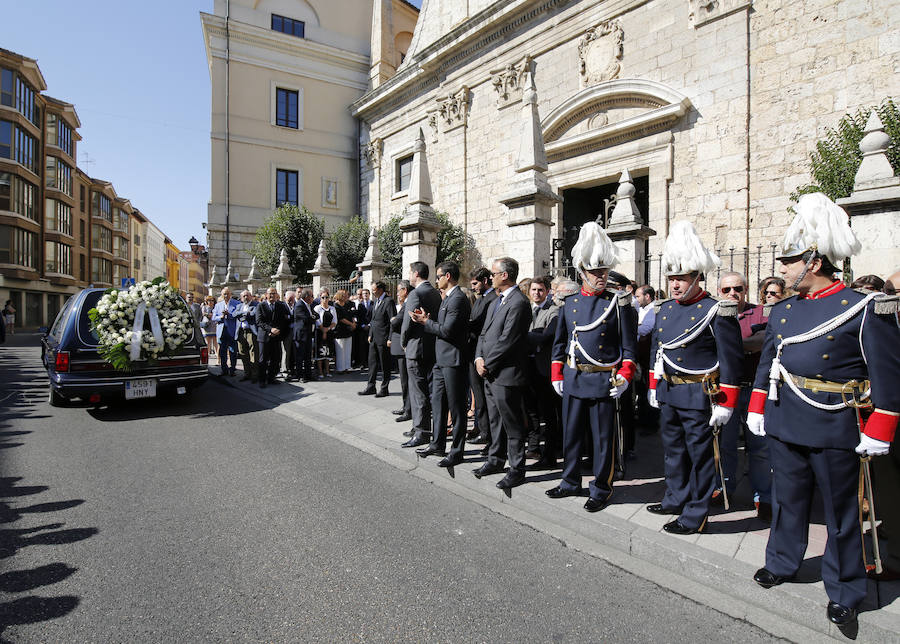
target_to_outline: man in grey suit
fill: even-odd
[[[375,395],[375,397],[384,397],[388,395],[388,386],[391,376],[391,360],[388,345],[390,338],[390,321],[395,313],[395,307],[393,299],[386,293],[387,287],[383,281],[379,280],[372,283],[372,292],[374,303],[369,308],[366,340],[368,344],[368,356],[367,360],[369,372],[367,386],[364,390],[358,393],[362,395]],[[376,374],[380,367],[382,374],[382,387],[376,394]],[[365,307],[361,301],[359,307],[362,311]]]
[[[498,296],[491,284],[491,273],[486,267],[480,267],[470,272],[470,285],[473,291],[477,294],[478,298],[472,307],[469,323],[469,380],[475,403],[475,427],[472,435],[468,436],[470,444],[482,444],[486,445],[490,443],[490,424],[485,395],[485,385],[484,380],[478,373],[473,362],[478,339],[484,326],[488,311]]]
[[[477,477],[503,472],[504,460],[509,460],[509,472],[496,486],[505,491],[522,484],[525,478],[525,464],[526,420],[524,416],[523,395],[527,382],[527,369],[528,351],[527,334],[532,318],[530,305],[517,285],[519,266],[513,258],[503,257],[494,261],[491,273],[493,287],[499,296],[490,308],[476,348],[475,368],[486,381],[486,395],[491,427],[491,441],[486,462],[472,473]]]
[[[469,300],[458,287],[460,272],[459,265],[451,261],[446,261],[437,266],[436,275],[438,287],[444,294],[436,321],[423,311],[412,311],[411,318],[414,323],[422,324],[426,333],[436,336],[435,350],[436,362],[433,368],[431,402],[433,413],[433,428],[431,444],[417,451],[422,458],[432,455],[445,456],[439,463],[439,467],[446,467],[452,473],[452,468],[462,462],[465,442],[468,383],[467,333],[470,310]],[[446,453],[447,434],[445,429],[448,410],[448,405],[453,427],[451,453]]]
[[[403,319],[401,331],[401,342],[405,349],[413,425],[413,437],[401,447],[416,447],[430,443],[431,425],[431,409],[429,401],[433,366],[435,362],[435,336],[424,332],[423,325],[414,323],[409,315]],[[440,293],[428,282],[429,268],[427,264],[417,261],[410,264],[409,280],[413,288],[407,297],[406,310],[411,313],[420,310],[432,317],[437,317],[441,301]]]

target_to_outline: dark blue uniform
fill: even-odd
[[[865,426],[866,435],[891,442],[900,409],[900,334],[892,312],[896,312],[896,301],[880,294],[863,307],[861,303],[868,293],[852,291],[837,283],[805,300],[798,296],[787,298],[772,308],[750,405],[751,412],[764,413],[774,472],[772,526],[766,552],[766,568],[777,576],[790,577],[797,573],[807,548],[809,515],[814,483],[818,485],[823,498],[828,536],[822,564],[822,578],[830,600],[855,609],[866,596],[867,585],[860,540],[857,496],[860,462],[854,450],[860,439],[856,410],[845,406],[839,391],[822,391],[853,380],[871,380],[871,401],[875,409]],[[848,312],[856,305],[861,307],[848,321],[810,340],[785,345],[778,358],[787,375],[778,370],[777,400],[769,399],[771,367],[781,340],[803,334]],[[820,405],[835,406],[832,410],[817,408],[799,394]],[[797,392],[785,381],[791,379]]]
[[[680,514],[679,520],[683,527],[694,530],[701,530],[705,523],[712,494],[715,488],[715,471],[712,428],[708,425],[711,415],[711,404],[700,378],[701,373],[714,373],[721,390],[716,403],[733,409],[737,403],[743,359],[743,344],[737,316],[737,302],[718,301],[704,293],[691,301],[683,303],[671,299],[657,304],[656,323],[651,342],[652,357],[662,347],[665,378],[657,379],[651,373],[651,388],[655,388],[660,408],[660,427],[664,448],[666,492],[661,504],[665,510]],[[692,341],[686,339],[709,315],[712,321]]]
[[[585,422],[589,423],[593,439],[593,480],[589,485],[591,498],[604,501],[612,495],[615,401],[610,396],[611,376],[620,367],[623,376],[630,379],[634,369],[637,328],[637,315],[631,303],[631,295],[608,290],[596,295],[587,295],[583,292],[567,297],[560,308],[551,357],[551,379],[557,380],[562,376],[564,383],[562,404],[564,465],[560,487],[565,490],[581,490],[580,460]],[[575,328],[591,325],[608,311],[606,319],[591,330],[579,330]],[[576,339],[579,346],[572,346]]]

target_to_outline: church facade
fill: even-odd
[[[375,85],[351,105],[351,113],[361,121],[359,211],[376,227],[409,210],[412,179],[421,179],[416,149],[426,162],[432,209],[445,212],[473,238],[478,251],[466,260],[471,266],[507,254],[519,259],[524,277],[546,273],[563,265],[583,222],[600,220],[623,251],[621,271],[633,279],[660,286],[657,258],[673,220],[690,219],[708,245],[720,252],[726,267],[749,273],[751,283],[773,272],[774,247],[789,222],[790,193],[809,182],[809,155],[826,128],[835,126],[843,114],[874,106],[900,93],[900,0],[826,0],[423,0],[412,42],[396,73]],[[409,222],[408,239],[416,240],[415,222]]]

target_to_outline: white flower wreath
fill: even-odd
[[[150,281],[139,282],[125,290],[109,289],[89,313],[92,329],[98,338],[100,355],[119,370],[130,370],[134,361],[157,360],[160,356],[175,353],[192,334],[193,319],[177,290],[160,277]]]

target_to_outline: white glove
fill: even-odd
[[[748,428],[753,435],[760,437],[767,435],[764,428],[764,415],[756,412],[748,412],[747,421]]]
[[[557,381],[552,381],[551,383],[555,392],[561,397],[563,396],[563,390],[564,380],[559,380]]]
[[[611,386],[609,392],[610,397],[617,400],[628,388],[630,383],[623,377],[617,376]]]
[[[875,439],[864,434],[861,434],[860,442],[854,450],[860,455],[877,456],[886,455],[889,451],[890,447],[890,443],[876,439]]]
[[[655,409],[659,409],[659,404],[657,400],[656,389],[650,389],[647,396],[648,404]]]
[[[711,417],[709,422],[709,426],[714,427],[725,425],[731,418],[733,413],[733,409],[718,405],[713,405]]]

